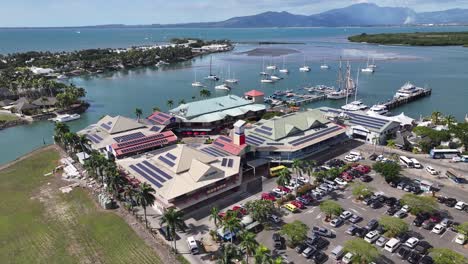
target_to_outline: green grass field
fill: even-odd
[[[47,150],[36,154],[0,172],[0,263],[150,263],[162,263],[158,257],[133,231],[120,217],[111,212],[106,212],[97,208],[84,190],[76,189],[68,194],[63,194],[53,185],[58,179],[42,176],[53,169],[57,163],[58,153],[52,150]]]
[[[18,118],[17,116],[9,114],[0,113],[0,121],[7,121],[5,122],[10,121],[17,120]]]

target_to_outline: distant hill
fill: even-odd
[[[234,17],[223,21],[215,22],[172,24],[153,24],[152,27],[210,27],[233,28],[277,27],[312,27],[316,26],[327,27],[350,26],[373,26],[394,25],[417,24],[468,24],[468,9],[452,9],[443,11],[418,13],[409,8],[397,7],[381,7],[375,4],[369,3],[361,3],[352,5],[344,8],[334,9],[321,13],[308,16],[292,14],[287,12],[266,12],[255,15],[238,17]]]

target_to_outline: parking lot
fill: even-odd
[[[298,220],[303,222],[310,228],[315,226],[322,227],[332,230],[336,236],[335,238],[327,238],[330,243],[323,251],[328,255],[336,246],[340,245],[344,246],[345,241],[355,238],[345,233],[345,232],[352,224],[347,221],[342,225],[336,228],[332,226],[324,221],[325,216],[320,210],[317,202],[296,213],[291,213],[281,208],[283,223],[289,223]],[[371,219],[379,219],[386,214],[388,207],[384,205],[382,208],[374,209],[360,202],[353,199],[351,188],[347,188],[344,190],[336,190],[323,197],[322,200],[330,199],[338,202],[342,208],[360,216],[364,219],[356,224],[361,227],[365,226]],[[449,248],[461,254],[467,256],[467,250],[460,245],[453,242],[457,234],[449,229],[440,234],[435,234],[428,230],[411,225],[415,217],[410,215],[402,219],[409,223],[410,229],[409,235],[428,242],[434,247],[438,247]],[[274,255],[282,255],[290,261],[294,263],[312,263],[312,259],[307,259],[293,249],[285,248],[275,251],[272,237],[274,233],[279,231],[281,224],[278,225],[272,224],[272,228],[263,230],[257,234],[257,241],[271,249]],[[381,176],[372,171],[368,174],[374,179],[366,184],[374,188],[375,192],[390,197],[400,198],[407,192],[392,187],[385,182]],[[455,222],[461,223],[468,220],[468,212],[448,207],[443,204],[439,204],[439,209]],[[456,186],[439,184],[442,188],[438,194],[453,197],[459,200],[466,199],[466,191]],[[403,261],[396,255],[397,250],[393,253],[384,250],[380,247],[377,247],[382,257],[377,263],[399,263]],[[264,192],[268,192],[276,187],[275,178],[264,180],[262,188]],[[206,217],[192,224],[194,226],[203,226],[212,228],[213,224]],[[231,205],[232,206],[245,203],[250,200],[260,199],[261,193],[257,193]],[[402,174],[413,180],[414,176],[425,172],[422,170],[414,172],[405,169]],[[188,257],[191,262],[206,263],[206,259],[201,255]],[[210,230],[206,227],[205,230],[197,234],[196,238],[199,239]],[[336,263],[336,260],[330,258],[324,263]],[[373,162],[366,160],[362,160],[361,163],[371,165]],[[337,158],[343,158],[345,155],[341,155]]]

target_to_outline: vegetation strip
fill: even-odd
[[[413,33],[394,33],[372,34],[368,34],[364,33],[348,37],[348,40],[352,42],[360,42],[377,44],[392,45],[399,45],[422,46],[461,46],[468,47],[468,32],[417,32]]]

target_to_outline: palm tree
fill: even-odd
[[[67,124],[61,122],[57,122],[56,124],[55,122],[54,132],[56,140],[63,143],[62,141],[65,133],[70,132],[70,130]]]
[[[177,103],[180,105],[185,104],[186,103],[184,99],[182,99]]]
[[[170,208],[164,212],[161,218],[160,222],[161,226],[166,223],[166,229],[168,234],[171,234],[172,237],[174,242],[174,248],[175,252],[177,252],[176,243],[176,229],[179,229],[183,231],[185,230],[185,223],[183,219],[183,213],[182,211],[178,211],[174,208]]]
[[[236,212],[230,211],[228,211],[222,222],[222,224],[223,228],[231,233],[231,244],[233,241],[233,234],[239,230],[242,226],[241,225],[241,220],[237,217]]]
[[[192,101],[195,101],[196,97],[197,96],[193,96],[191,97]]]
[[[292,168],[296,175],[296,182],[297,184],[297,179],[299,176],[303,176],[301,174],[304,169],[304,161],[299,159],[294,159],[292,163]],[[295,193],[296,197],[297,195],[297,188],[295,187],[294,189]],[[296,186],[296,184],[294,185]]]
[[[143,114],[143,113],[142,109],[138,108],[135,109],[135,114],[136,116],[138,121],[139,121],[141,117]]]
[[[77,135],[76,139],[75,140],[75,144],[76,144],[74,148],[76,149],[80,149],[81,151],[85,151],[85,146],[89,144],[90,140],[88,139],[86,135]]]
[[[106,171],[106,181],[108,193],[109,191],[115,199],[116,198],[119,192],[119,191],[124,184],[124,180],[123,180],[122,176],[117,169],[117,168],[114,163],[109,162],[105,169]]]
[[[226,243],[228,244],[224,244],[220,249],[220,250],[222,254],[220,259],[218,259],[216,263],[219,264],[230,264],[234,263],[234,260],[242,258],[241,257],[241,253],[236,246],[231,243]]]
[[[150,185],[146,183],[142,183],[137,191],[136,196],[137,203],[142,206],[144,213],[145,222],[146,226],[148,226],[147,221],[147,215],[146,210],[147,206],[153,206],[156,199],[154,195],[155,191]]]
[[[211,96],[211,92],[209,90],[205,89],[201,89],[200,92],[200,96],[203,97],[209,97]]]
[[[219,225],[222,220],[220,216],[219,215],[220,210],[216,207],[212,207],[210,213],[209,220],[213,220],[213,221],[217,229]]]
[[[158,107],[156,106],[152,108],[152,111],[155,112],[159,112],[162,110]]]
[[[450,128],[456,123],[456,120],[454,116],[453,115],[449,115],[445,117],[445,121],[446,125]]]
[[[174,101],[171,99],[169,99],[166,104],[168,104],[166,105],[170,108],[174,105]]]
[[[435,125],[439,125],[440,121],[442,115],[441,112],[437,111],[434,111],[431,115],[431,122]]]
[[[136,194],[136,192],[132,185],[126,185],[125,187],[124,185],[123,194],[122,192],[124,200],[128,202],[129,204],[129,208],[133,213],[133,208],[134,198]]]
[[[75,140],[77,136],[73,133],[71,132],[67,132],[62,136],[62,140],[65,147],[65,150],[68,151],[70,146],[70,150],[74,151]]]
[[[306,172],[308,176],[309,182],[310,183],[311,181],[310,177],[313,175],[315,167],[317,166],[317,161],[313,160],[310,160],[306,162]]]
[[[265,246],[261,244],[256,248],[254,256],[255,264],[272,264],[272,260],[270,256],[270,250]]]
[[[258,243],[255,239],[255,234],[251,232],[242,232],[240,235],[240,241],[241,239],[240,246],[240,247],[244,249],[246,254],[246,263],[248,264],[249,262],[249,256],[252,256],[256,249],[258,245]]]

